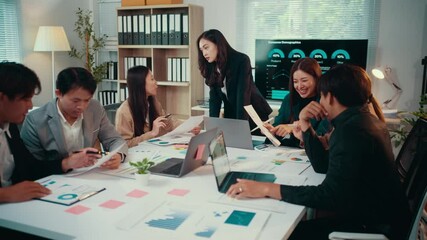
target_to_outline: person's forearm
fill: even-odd
[[[266,184],[265,192],[265,196],[271,198],[279,200],[281,200],[282,196],[281,198],[280,185],[278,184],[273,183],[270,183]]]

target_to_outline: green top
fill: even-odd
[[[299,116],[300,112],[306,105],[312,101],[319,101],[319,98],[315,97],[311,98],[302,99],[291,107],[290,106],[290,94],[287,94],[283,100],[280,108],[278,116],[276,116],[274,121],[273,126],[276,126],[280,124],[290,124],[295,121],[299,120]],[[330,130],[330,126],[329,122],[325,119],[319,121],[315,119],[311,119],[310,122],[313,127],[318,135],[323,135]],[[299,147],[300,143],[299,139],[298,139],[291,134],[291,137],[286,139],[282,139],[282,137],[276,136],[281,141],[281,145],[284,146]],[[291,109],[293,113],[293,118],[291,121]]]

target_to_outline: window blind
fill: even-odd
[[[21,62],[20,28],[19,23],[20,15],[18,11],[18,1],[0,0],[0,61],[8,61]]]
[[[237,29],[237,43],[236,48],[247,54],[250,58],[253,66],[255,62],[255,39],[368,39],[368,53],[367,66],[374,64],[379,21],[379,1],[373,0],[331,0],[327,1],[321,0],[238,0]]]

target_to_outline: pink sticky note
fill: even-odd
[[[114,209],[119,207],[124,204],[124,202],[113,200],[109,200],[105,202],[99,205],[99,206],[107,208]]]
[[[169,190],[168,194],[179,196],[184,196],[191,191],[184,189],[174,189],[170,191]]]
[[[197,160],[202,160],[204,151],[205,149],[205,144],[199,144],[197,150],[195,158]]]
[[[87,211],[91,209],[86,207],[85,207],[81,205],[78,205],[74,206],[65,210],[65,212],[67,212],[73,214],[78,215]]]
[[[134,191],[129,192],[126,196],[130,197],[139,198],[140,198],[148,194],[148,192],[143,191],[136,189],[132,190]]]

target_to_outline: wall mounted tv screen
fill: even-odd
[[[289,92],[289,73],[292,66],[295,61],[300,58],[309,57],[316,59],[319,63],[323,72],[325,72],[333,66],[337,64],[348,63],[354,64],[366,69],[367,50],[368,40],[272,40],[256,39],[255,66],[255,83],[258,88],[266,99],[277,100],[282,100]]]

